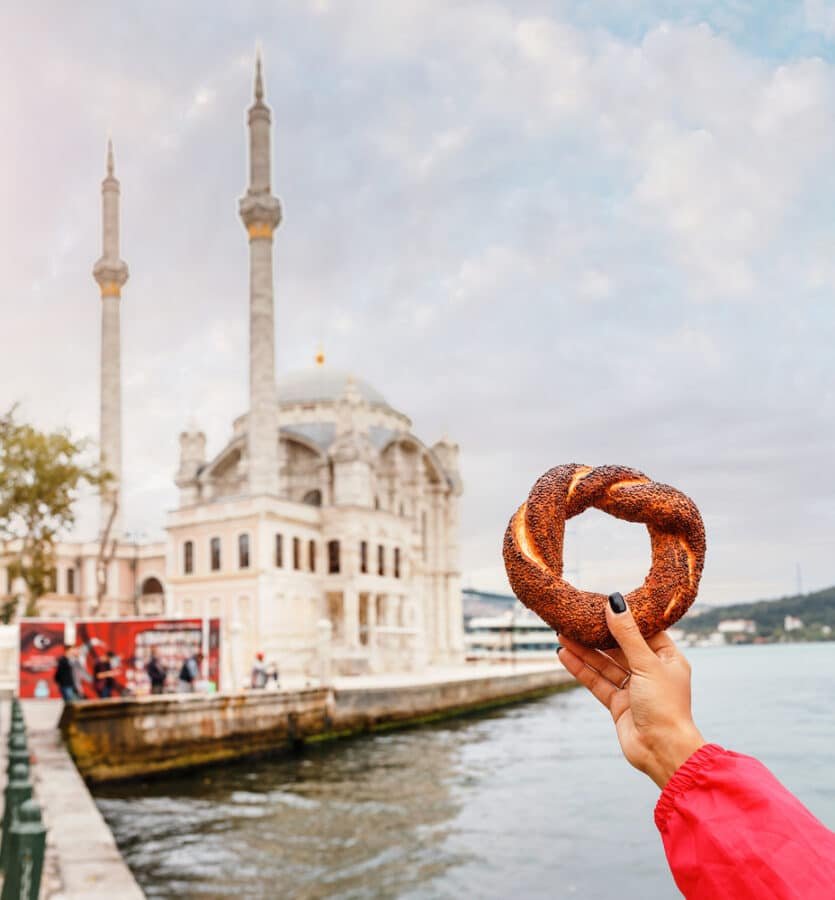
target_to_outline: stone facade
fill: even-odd
[[[242,682],[258,649],[285,674],[319,678],[324,670],[338,674],[419,669],[463,661],[463,631],[458,553],[458,504],[461,493],[457,445],[447,438],[429,446],[413,433],[411,421],[365,381],[329,367],[320,353],[311,369],[275,378],[273,234],[281,219],[281,206],[271,187],[270,112],[265,102],[260,59],[256,70],[255,97],[248,115],[250,168],[248,189],[240,202],[240,215],[250,240],[249,311],[250,348],[249,410],[235,420],[229,440],[214,456],[208,455],[205,435],[195,426],[180,434],[179,507],[167,516],[165,545],[142,545],[142,566],[130,556],[134,545],[120,543],[109,573],[106,603],[94,605],[96,545],[66,544],[59,551],[59,569],[78,568],[72,603],[60,590],[43,603],[48,614],[134,613],[148,594],[143,577],[159,579],[159,611],[174,616],[221,616],[226,684]],[[102,352],[102,452],[109,469],[120,473],[119,290],[127,278],[127,267],[118,257],[118,184],[113,175],[111,152],[104,187],[104,253],[95,270],[104,300]]]

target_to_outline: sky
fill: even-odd
[[[18,404],[21,418],[97,438],[100,298],[90,270],[100,251],[100,190],[107,134],[113,137],[122,192],[122,253],[132,271],[122,301],[125,515],[131,531],[156,537],[177,500],[178,434],[191,421],[207,432],[210,456],[222,447],[247,400],[247,240],[235,208],[246,182],[245,109],[250,104],[255,47],[260,42],[274,127],[274,186],[285,212],[276,240],[276,349],[279,374],[310,366],[320,341],[331,366],[352,371],[378,388],[429,445],[446,432],[461,445],[461,561],[464,582],[483,589],[506,590],[500,547],[507,520],[542,471],[562,462],[630,465],[689,494],[702,511],[709,544],[700,600],[725,604],[835,584],[835,304],[835,3],[612,0],[474,2],[311,0],[279,4],[157,3],[9,3],[0,9],[0,302],[2,309],[0,409]],[[646,530],[590,511],[568,523],[567,576],[584,589],[627,591],[642,581],[650,562]],[[95,527],[92,500],[82,504],[79,532]]]

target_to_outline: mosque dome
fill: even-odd
[[[343,394],[350,378],[354,385],[359,394],[371,405],[389,407],[387,401],[376,389],[366,382],[350,373],[322,365],[313,368],[291,372],[277,378],[277,397],[280,405],[303,403],[336,402]]]

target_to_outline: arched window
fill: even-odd
[[[368,573],[368,542],[364,540],[360,542],[360,573]]]
[[[250,539],[248,534],[245,533],[238,536],[238,542],[239,568],[244,569],[249,568],[250,564]]]
[[[309,569],[312,573],[316,571],[316,544],[315,540],[310,540],[308,544],[308,561]]]
[[[340,544],[338,540],[330,540],[327,545],[328,555],[328,574],[336,574],[340,572]]]
[[[321,506],[322,502],[322,492],[318,489],[313,489],[306,493],[303,498],[303,503],[314,506]]]
[[[301,569],[301,540],[297,537],[293,537],[293,567],[296,571]]]
[[[275,566],[281,568],[283,567],[283,536],[280,534],[275,534]]]
[[[378,545],[377,552],[377,561],[378,575],[383,576],[385,573],[385,549],[383,545]]]
[[[192,574],[194,570],[194,545],[193,541],[189,540],[183,544],[183,570],[184,574]]]
[[[393,573],[395,578],[401,578],[400,563],[400,548],[396,547],[394,550],[393,565]]]
[[[218,537],[213,537],[210,541],[210,567],[212,571],[219,571],[221,568],[221,539]]]
[[[155,576],[150,576],[143,581],[140,592],[142,596],[153,595],[159,595],[163,594],[163,588],[161,582]]]

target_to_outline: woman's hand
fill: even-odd
[[[631,765],[648,775],[662,790],[674,773],[705,741],[693,722],[691,708],[690,665],[671,640],[663,631],[646,641],[641,634],[622,596],[611,594],[606,612],[607,623],[620,648],[605,652],[589,649],[561,635],[559,639],[562,645],[557,654],[565,668],[611,712],[622,751]]]

